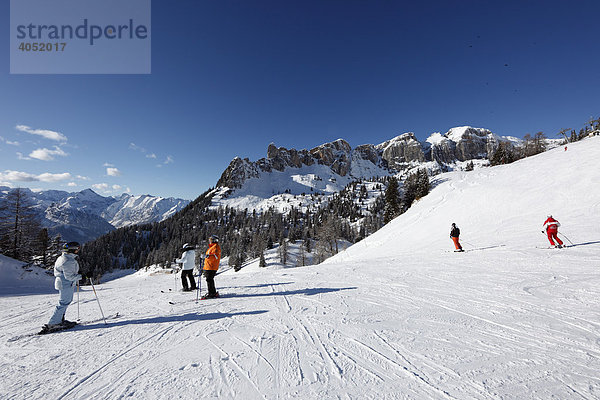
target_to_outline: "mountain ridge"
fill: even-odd
[[[189,202],[188,200],[147,195],[131,195],[124,193],[118,197],[102,196],[89,188],[76,192],[70,192],[57,190],[39,191],[33,191],[27,188],[22,188],[32,202],[43,227],[47,228],[51,235],[61,234],[61,238],[78,241],[84,243],[118,228],[131,225],[162,221],[185,207]],[[5,196],[12,188],[0,185],[0,197]]]
[[[417,168],[425,168],[430,176],[448,171],[466,168],[466,163],[476,160],[476,166],[487,165],[488,160],[502,143],[515,151],[524,146],[524,140],[509,136],[500,136],[487,129],[463,126],[452,128],[445,133],[435,132],[422,142],[418,140],[413,132],[403,133],[379,144],[362,144],[353,148],[342,138],[308,149],[289,149],[269,143],[266,157],[251,162],[248,158],[235,157],[221,175],[214,190],[214,205],[263,210],[274,202],[267,200],[283,193],[294,195],[317,193],[331,195],[339,191],[352,182],[394,175],[402,179]],[[556,147],[561,140],[546,139],[547,148]]]

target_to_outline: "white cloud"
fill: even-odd
[[[64,156],[62,157],[69,155],[66,153],[56,145],[54,150],[50,150],[45,148],[35,150],[29,154],[29,157],[32,158],[45,161],[50,161],[54,160],[54,156]]]
[[[156,154],[152,153],[151,154],[147,154],[146,157],[146,158],[155,159],[157,158]]]
[[[25,156],[24,157],[22,153],[18,152],[16,152],[17,155],[19,160],[31,160],[31,158]]]
[[[55,182],[72,179],[71,173],[61,173],[57,174],[49,173],[44,173],[37,175],[32,174],[25,172],[19,171],[5,170],[4,172],[0,172],[0,180],[4,181],[15,182],[34,182],[38,181],[45,182]]]
[[[18,171],[5,170],[4,173],[0,173],[0,180],[4,180],[14,182],[30,182],[39,181],[35,175],[24,172]]]
[[[123,186],[116,184],[111,185],[107,183],[97,183],[99,184],[94,184],[90,186],[95,190],[99,192],[103,192],[104,194],[108,194],[121,191],[124,191],[128,193],[131,191],[128,187],[124,189]]]
[[[67,137],[59,132],[49,130],[39,129],[34,129],[28,126],[24,125],[17,125],[16,128],[17,130],[31,134],[41,136],[47,139],[58,141],[65,142],[67,141]]]
[[[55,182],[72,179],[72,177],[70,173],[55,174],[48,173],[44,173],[37,176],[40,181],[47,182]]]
[[[77,175],[76,178],[82,180],[88,181],[92,179],[90,178],[85,176]]]
[[[125,192],[127,193],[131,193],[131,189],[128,187],[126,187]]]
[[[173,163],[174,161],[173,157],[170,155],[168,155],[166,159],[166,160],[162,163],[166,165],[169,164]]]
[[[136,145],[136,144],[132,142],[129,144],[129,148],[135,151],[140,151],[138,152],[146,153],[146,149],[142,147]]]
[[[100,191],[107,191],[109,187],[110,186],[106,183],[101,183],[99,184],[93,184],[92,187],[93,188]]]
[[[20,146],[20,143],[17,141],[12,141],[6,140],[6,144],[10,145],[19,146]]]
[[[121,172],[118,168],[114,168],[110,167],[106,169],[106,172],[108,176],[121,176],[122,173]]]
[[[69,182],[67,185],[67,186],[72,187],[78,186],[77,185],[77,183],[73,182]]]
[[[109,163],[105,163],[104,162],[103,167],[114,167],[114,164]]]

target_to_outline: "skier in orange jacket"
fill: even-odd
[[[221,249],[218,243],[218,237],[215,235],[213,235],[208,238],[209,243],[209,247],[206,253],[204,265],[204,275],[207,283],[208,293],[201,299],[206,299],[219,297],[219,293],[217,292],[215,287],[214,278],[219,267],[221,256]]]
[[[547,234],[549,240],[552,247],[556,247],[561,248],[563,247],[563,243],[557,235],[560,224],[557,220],[552,217],[552,215],[548,215],[547,219],[544,223],[544,229]],[[559,244],[555,246],[554,240]]]

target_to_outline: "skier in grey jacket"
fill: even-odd
[[[191,291],[196,289],[196,284],[194,280],[193,274],[193,270],[195,266],[195,258],[196,254],[195,250],[195,246],[187,243],[183,247],[183,253],[180,259],[176,259],[175,262],[182,264],[182,269],[181,278],[184,291]]]
[[[55,282],[55,287],[59,292],[59,302],[55,309],[53,314],[45,328],[53,328],[65,324],[73,324],[72,322],[64,320],[65,313],[68,306],[71,302],[73,298],[74,289],[77,283],[82,277],[79,273],[79,265],[75,257],[79,251],[80,247],[79,243],[75,242],[70,242],[63,245],[62,255],[56,260],[54,268]]]

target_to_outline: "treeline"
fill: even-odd
[[[63,242],[60,236],[50,237],[47,229],[42,227],[39,221],[33,205],[26,192],[20,188],[16,188],[9,191],[0,201],[0,253],[7,256],[29,264],[35,264],[45,268],[51,267],[60,254]]]
[[[523,137],[523,143],[520,147],[515,147],[511,144],[507,142],[500,142],[495,152],[489,156],[490,165],[508,164],[520,159],[541,153],[547,150],[547,138],[542,131],[533,135],[527,134]],[[563,145],[573,142],[579,141],[587,137],[595,135],[600,135],[600,118],[596,119],[590,119],[586,125],[578,131],[570,128],[560,130],[556,135],[564,138]],[[467,170],[474,168],[471,161],[467,166]]]

